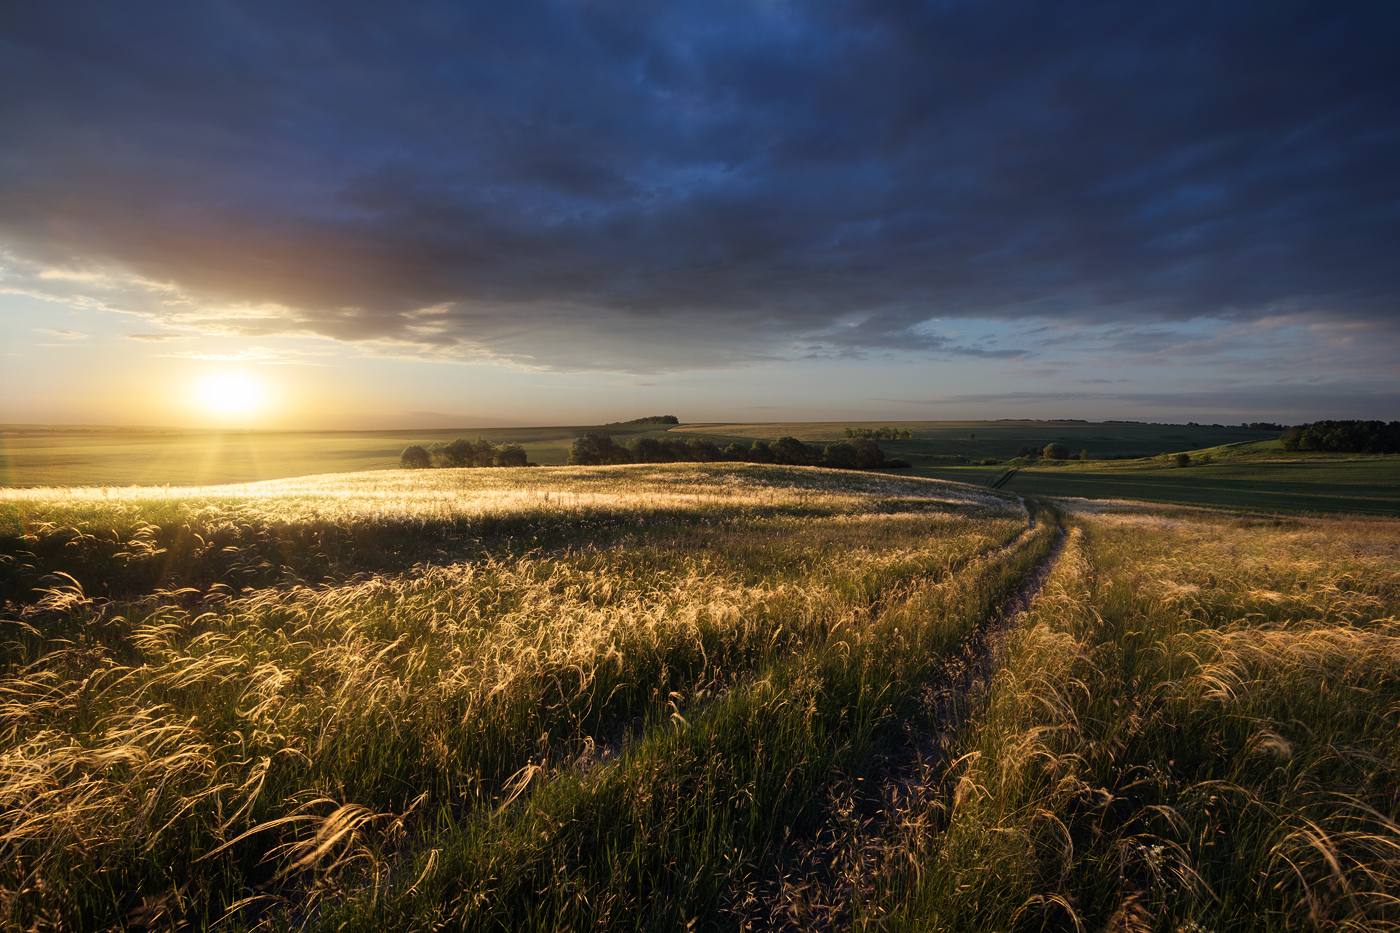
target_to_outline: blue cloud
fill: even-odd
[[[285,308],[268,326],[350,340],[416,341],[572,366],[607,344],[610,368],[687,368],[763,357],[796,340],[839,351],[888,350],[1016,356],[946,341],[916,329],[935,316],[1155,323],[1304,313],[1331,320],[1393,321],[1400,296],[1400,7],[1386,3],[1183,3],[1149,7],[1111,3],[772,3],[590,4],[559,2],[289,5],[183,2],[34,4],[6,13],[0,44],[0,246],[33,264],[112,265],[208,300]],[[422,329],[422,309],[434,308],[431,337]],[[869,324],[841,329],[852,314]]]

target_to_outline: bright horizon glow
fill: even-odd
[[[201,402],[208,410],[225,415],[239,415],[252,413],[261,407],[267,395],[264,385],[243,373],[225,372],[208,376],[200,384],[198,394]]]

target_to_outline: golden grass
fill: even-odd
[[[1280,525],[1201,513],[1185,517],[1079,508],[1066,553],[1014,640],[1011,655],[988,692],[989,707],[963,741],[943,799],[928,814],[929,831],[906,844],[928,854],[918,877],[889,880],[901,926],[937,929],[1037,927],[1097,929],[1393,929],[1400,920],[1400,591],[1394,522],[1302,520]]]
[[[232,514],[254,514],[290,526],[334,520],[401,522],[495,514],[511,522],[500,547],[469,560],[315,586],[294,582],[233,595],[219,588],[104,601],[87,595],[81,579],[54,577],[39,601],[11,609],[0,699],[0,918],[17,927],[90,927],[156,914],[215,921],[334,888],[365,872],[378,879],[407,842],[444,823],[499,813],[528,789],[584,763],[619,756],[646,721],[685,717],[764,678],[814,646],[839,645],[847,658],[877,632],[887,613],[1015,536],[1025,522],[1016,504],[932,483],[804,470],[734,470],[689,466],[378,474],[274,482],[238,490],[11,491],[7,498],[65,531],[78,548],[114,515],[136,523],[136,550],[153,514],[180,512],[207,536]],[[538,525],[570,529],[553,549],[516,552],[511,543]],[[604,511],[628,517],[601,539],[592,522]]]

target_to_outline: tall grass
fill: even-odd
[[[91,596],[80,576],[51,576],[39,600],[8,612],[0,689],[0,915],[11,928],[89,928],[174,921],[312,925],[331,914],[368,918],[387,910],[409,925],[434,918],[472,876],[461,861],[507,859],[516,834],[577,797],[576,777],[596,772],[587,787],[616,786],[636,840],[625,864],[663,874],[650,839],[681,840],[666,820],[701,815],[704,797],[664,796],[672,818],[643,808],[648,777],[685,771],[677,737],[726,735],[724,747],[704,739],[704,760],[732,766],[733,716],[783,737],[775,760],[753,765],[782,792],[776,813],[760,794],[755,813],[771,851],[782,814],[809,814],[808,791],[829,782],[828,764],[865,748],[865,736],[911,693],[929,659],[980,611],[965,590],[974,559],[1012,541],[1025,522],[1006,501],[950,493],[944,485],[796,471],[688,469],[566,471],[563,488],[522,492],[506,472],[455,500],[433,487],[429,505],[407,503],[401,525],[434,508],[492,523],[497,540],[477,544],[470,560],[316,586],[296,581],[256,590],[178,588],[186,580],[166,570],[158,590],[122,600]],[[216,507],[165,495],[70,503],[30,492],[27,535],[83,541],[118,513],[148,526],[182,512],[198,519],[186,532],[200,538],[235,509],[298,528],[321,520],[339,493],[332,485],[317,506],[254,496]],[[458,905],[450,915],[530,919],[528,891],[501,903]],[[567,865],[598,878],[601,866],[575,849],[512,868],[537,882],[540,865]],[[333,522],[360,522],[365,488],[349,483]],[[701,902],[652,900],[632,916],[668,916]],[[773,719],[767,711],[809,708],[816,720]],[[915,607],[932,599],[943,614],[934,626]],[[601,812],[591,832],[611,832],[609,812]],[[570,917],[556,897],[545,912]],[[127,589],[147,578],[118,574]],[[607,874],[618,890],[640,890]],[[979,562],[977,580],[996,577]]]
[[[1076,522],[1066,555],[1016,637],[1007,663],[988,692],[988,707],[958,744],[959,758],[922,829],[902,842],[917,855],[918,870],[887,878],[887,904],[899,914],[894,928],[1175,930],[1394,929],[1400,919],[1400,649],[1400,571],[1395,523],[1303,521],[1283,525],[1216,518],[1200,512],[1181,519],[1147,513],[1086,515]]]
[[[442,563],[474,556],[506,543],[516,552],[566,546],[573,540],[595,544],[643,530],[690,525],[701,512],[705,522],[747,523],[759,517],[856,515],[893,507],[910,496],[920,508],[984,512],[1006,509],[1006,502],[957,485],[875,475],[783,467],[666,465],[627,469],[547,468],[524,470],[387,471],[319,476],[233,486],[169,489],[157,487],[33,489],[0,489],[0,603],[32,601],[61,574],[77,577],[91,597],[127,599],[161,590],[192,589],[234,593],[285,582],[340,582],[362,572],[405,570],[420,562]]]
[[[1400,538],[1392,521],[1246,520],[1198,510],[1078,506],[1072,515],[1031,507],[944,484],[808,469],[674,465],[584,469],[370,474],[207,491],[13,494],[12,598],[0,619],[0,922],[7,929],[585,929],[1384,930],[1400,926]],[[1050,560],[1067,529],[1042,591],[1000,639],[996,622]],[[221,560],[258,570],[231,579]]]

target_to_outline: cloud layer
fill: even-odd
[[[258,337],[299,332],[435,355],[506,359],[531,367],[644,372],[729,366],[779,357],[897,352],[1016,358],[1025,348],[966,342],[937,324],[948,317],[1148,326],[1203,318],[1243,322],[1284,318],[1395,333],[1400,281],[1400,8],[1391,3],[817,3],[541,3],[285,4],[182,1],[135,4],[23,5],[0,25],[0,229],[12,289],[86,296],[182,330],[212,329]]]

